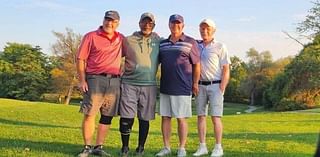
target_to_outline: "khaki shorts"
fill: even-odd
[[[181,95],[175,96],[177,95],[169,95],[161,93],[160,94],[160,112],[159,112],[161,116],[171,117],[180,118],[184,118],[191,117],[192,115],[191,99],[191,95],[189,96]]]
[[[83,101],[80,108],[80,112],[84,113],[86,115],[95,115],[100,110],[101,115],[110,116],[114,116],[118,115],[118,106],[120,94],[120,78],[114,78],[108,75],[109,76],[97,75],[88,75],[87,74],[86,79],[88,86],[88,91],[83,94]]]
[[[126,84],[121,83],[121,92],[120,107],[119,105],[120,111],[120,116],[124,118],[134,118],[136,114],[139,119],[147,121],[154,119],[155,119],[156,99],[157,87],[155,86],[138,86]]]
[[[220,84],[213,84],[211,85],[199,85],[199,93],[195,100],[196,104],[197,115],[203,116],[208,114],[208,102],[209,100],[210,111],[210,115],[213,116],[217,116],[222,117],[223,113],[223,100],[224,98],[222,93],[219,87]]]

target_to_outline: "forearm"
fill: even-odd
[[[221,90],[222,90],[224,91],[228,83],[230,76],[230,68],[229,64],[225,65],[224,64],[222,71],[221,83],[220,86]]]
[[[196,63],[198,64],[194,64],[193,67],[193,82],[194,84],[198,84],[198,83],[200,79],[200,63]]]
[[[86,75],[85,72],[85,67],[86,65],[85,60],[82,60],[78,59],[77,62],[77,72],[79,76],[79,80],[80,82],[84,82],[85,80]]]

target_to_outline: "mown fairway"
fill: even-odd
[[[80,126],[82,118],[82,114],[78,113],[78,106],[66,106],[62,105],[36,102],[29,102],[4,99],[0,99],[0,156],[50,156],[54,157],[59,156],[75,156],[82,147],[82,140]],[[236,111],[243,111],[247,107],[236,104],[227,104],[225,111],[226,115],[223,117],[224,127],[224,136],[223,143],[225,156],[245,157],[249,156],[256,157],[262,157],[313,156],[320,128],[320,110],[318,109],[305,112],[294,112],[278,113],[264,112],[236,115]],[[162,148],[162,138],[160,128],[161,117],[157,116],[155,121],[152,121],[150,132],[147,142],[145,156],[153,156]],[[108,136],[105,143],[105,149],[116,157],[120,148],[120,135],[118,129],[118,118],[115,118]],[[196,122],[195,116],[189,119],[189,134],[187,148],[190,157],[197,148],[198,142]],[[176,132],[176,121],[173,121],[173,134],[171,140],[172,148],[174,152],[177,150],[178,140]],[[213,138],[212,125],[208,123],[207,145],[211,151],[214,142]],[[137,145],[137,123],[135,123],[130,143],[132,152]]]

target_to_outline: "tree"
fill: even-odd
[[[247,66],[245,62],[244,62],[239,58],[235,56],[234,56],[230,58],[231,62],[230,79],[228,85],[226,89],[225,96],[225,100],[229,102],[238,102],[245,103],[247,102],[246,97],[246,96],[240,89],[241,82],[242,82],[246,79],[247,75]]]
[[[316,2],[312,2],[315,6],[308,11],[309,13],[306,17],[306,18],[303,22],[299,23],[297,30],[300,33],[311,33],[310,37],[311,36],[314,37],[318,34],[320,33],[320,1],[318,0],[314,1]]]
[[[0,54],[0,79],[1,83],[0,90],[0,97],[12,98],[26,100],[39,100],[41,95],[47,90],[49,79],[50,63],[47,56],[42,52],[40,46],[33,47],[29,44],[7,43],[4,49],[3,53]]]
[[[53,31],[53,33],[57,39],[56,43],[52,46],[52,49],[57,61],[57,67],[52,70],[51,73],[53,79],[53,83],[55,91],[65,96],[65,100],[64,104],[69,104],[71,97],[77,82],[76,63],[76,54],[81,41],[82,36],[79,34],[74,33],[72,29],[68,28],[66,28],[66,32],[64,33],[57,32]]]

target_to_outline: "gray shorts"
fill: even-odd
[[[136,114],[139,119],[148,121],[154,119],[155,119],[156,99],[157,87],[155,86],[138,86],[121,83],[121,89],[120,110],[120,116],[124,118],[134,118]]]
[[[100,110],[101,115],[110,116],[114,116],[118,115],[118,110],[120,94],[120,78],[113,78],[108,75],[109,76],[97,75],[86,75],[86,79],[88,86],[88,91],[83,94],[83,100],[80,108],[80,112],[84,113],[86,115],[95,115]]]
[[[180,118],[184,118],[191,117],[192,115],[191,96],[179,95],[169,95],[161,93],[160,94],[160,112],[159,112],[161,116],[171,117]]]
[[[217,116],[222,117],[223,113],[223,98],[224,100],[223,94],[220,89],[219,86],[219,84],[214,84],[210,85],[199,85],[199,94],[196,98],[196,105],[197,115],[207,115],[208,113],[208,102],[209,100],[210,111],[210,115],[213,116]]]

